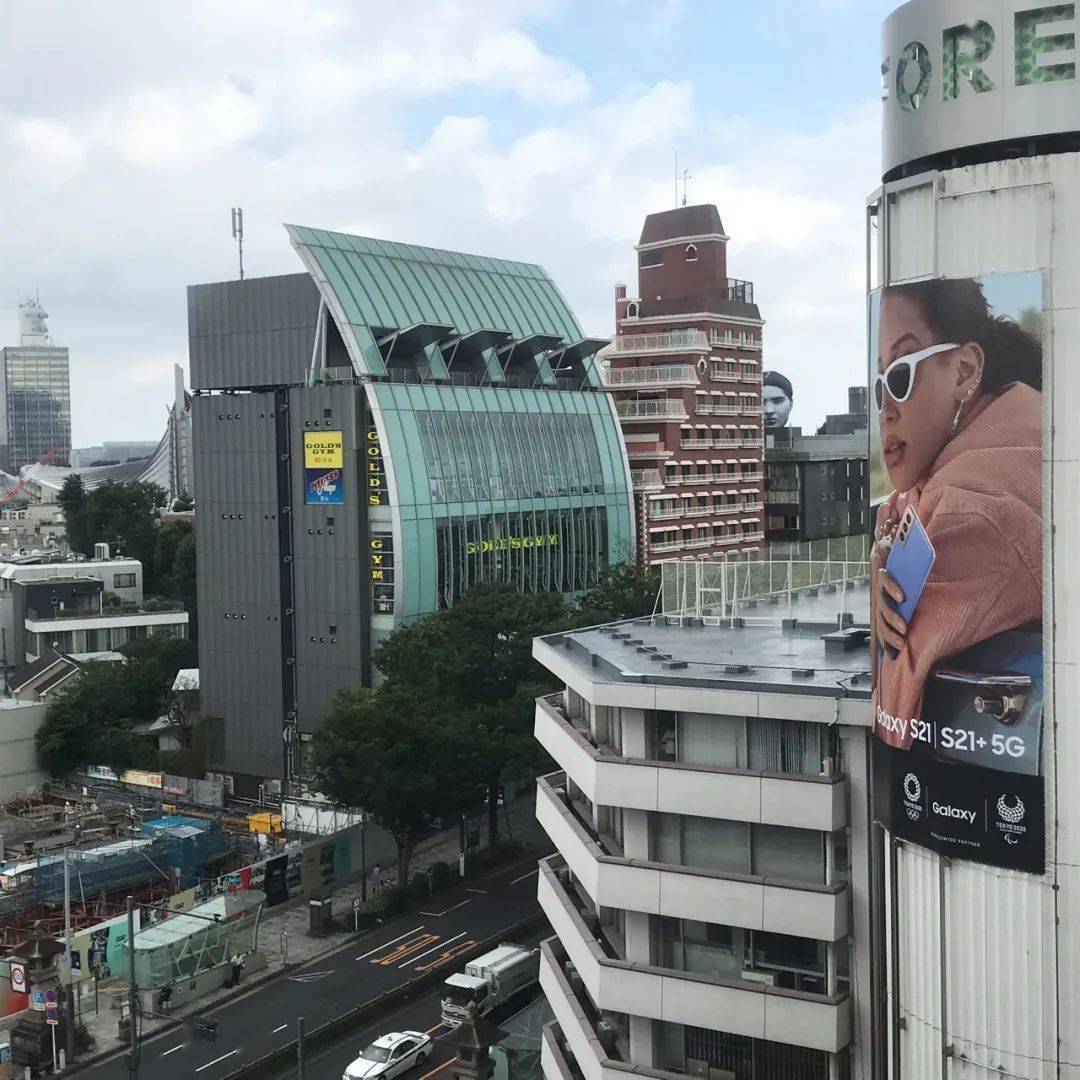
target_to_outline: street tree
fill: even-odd
[[[429,702],[404,687],[382,685],[378,690],[360,688],[339,692],[326,719],[313,736],[309,761],[318,790],[339,805],[362,808],[394,837],[398,852],[398,885],[406,885],[416,841],[427,831],[430,818],[460,811],[461,776],[453,774],[459,759],[440,714],[430,712]]]

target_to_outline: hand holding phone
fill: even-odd
[[[914,508],[909,506],[902,517],[886,563],[885,569],[903,590],[904,598],[900,604],[889,598],[888,602],[902,617],[906,623],[910,622],[935,560],[936,553]]]

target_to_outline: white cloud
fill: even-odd
[[[8,309],[25,289],[39,284],[56,339],[71,348],[76,443],[158,435],[162,404],[170,398],[172,360],[186,355],[186,284],[233,277],[237,258],[229,233],[229,206],[245,206],[247,273],[261,275],[299,270],[280,223],[293,221],[543,263],[592,334],[611,333],[613,281],[635,279],[633,250],[645,213],[672,205],[672,156],[676,147],[691,170],[690,199],[716,202],[732,238],[730,274],[754,279],[767,326],[765,359],[804,386],[797,407],[806,424],[841,406],[839,392],[861,360],[862,201],[876,170],[877,108],[856,109],[811,132],[763,131],[742,118],[704,114],[688,80],[636,85],[616,95],[599,95],[581,69],[541,41],[535,27],[550,14],[544,0],[402,0],[393,6],[338,0],[198,0],[168,7],[107,0],[89,6],[62,0],[66,16],[35,49],[35,0],[6,0],[0,7],[0,38],[23,41],[0,69],[0,219],[6,246],[0,265],[0,307]],[[46,51],[79,59],[40,81]],[[0,323],[0,338],[14,332],[10,318]]]

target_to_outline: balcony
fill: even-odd
[[[698,403],[695,407],[696,415],[737,416],[742,415],[742,407],[737,405],[720,405],[712,403]]]
[[[668,553],[678,551],[683,549],[683,543],[680,539],[679,541],[668,541],[653,543],[649,544],[651,553]]]
[[[616,402],[616,411],[622,421],[654,420],[659,419],[680,421],[688,419],[684,403],[679,399],[658,398],[660,399],[621,401]]]
[[[567,952],[556,937],[541,943],[540,983],[556,1021],[542,1030],[541,1054],[542,1070],[546,1080],[622,1080],[644,1077],[653,1080],[688,1080],[686,1075],[631,1064],[609,1055],[618,1053],[598,1032],[598,1011],[580,985],[576,993],[565,971]],[[571,1058],[563,1051],[563,1042]]]
[[[740,440],[740,447],[746,449],[761,449],[763,445],[761,437],[754,438],[747,438]]]
[[[604,375],[605,386],[612,389],[632,388],[645,386],[652,387],[682,386],[693,387],[699,385],[699,377],[695,366],[691,364],[666,364],[650,366],[627,368],[608,368]]]
[[[749,511],[764,510],[764,504],[759,501],[752,501],[750,502],[743,502],[742,509]]]
[[[714,482],[714,476],[707,474],[676,474],[665,477],[667,485],[706,485]]]
[[[777,932],[832,942],[847,933],[849,920],[847,884],[829,885],[664,864],[608,853],[556,792],[552,780],[563,776],[560,772],[538,780],[537,818],[590,896],[598,905]],[[769,799],[788,789],[797,803],[815,802],[797,788],[814,785],[788,778],[736,776],[717,781],[677,766],[664,779],[668,787],[662,798],[654,791],[653,802],[669,805],[695,805],[700,817],[704,792],[730,791],[739,801],[730,812],[725,803],[709,802],[707,816],[714,816],[721,805],[727,818],[738,821],[755,812],[751,805],[753,789],[770,788]],[[597,785],[604,784],[609,795],[642,781],[641,773],[656,773],[658,763],[607,763],[603,778],[597,769]],[[682,782],[689,785],[684,799],[671,790]],[[628,806],[618,792],[615,801],[604,805]],[[610,777],[610,768],[632,775]]]
[[[541,861],[537,898],[590,997],[599,1009],[715,1030],[827,1052],[839,1052],[849,1043],[851,1023],[848,994],[824,995],[781,989],[745,979],[726,979],[613,958],[594,933],[556,872],[560,859],[555,857]],[[717,922],[721,917],[715,910],[706,921]]]
[[[764,531],[755,531],[748,533],[744,533],[739,539],[744,542],[749,542],[760,541],[764,539]]]
[[[743,382],[758,383],[762,381],[762,376],[761,372],[746,372],[744,371],[741,377]]]
[[[716,816],[716,808],[722,805],[726,819],[831,831],[847,826],[848,783],[842,774],[802,773],[797,774],[622,757],[611,747],[598,747],[587,731],[566,716],[555,694],[537,699],[533,734],[576,786],[592,801],[600,805],[709,817]]]
[[[647,449],[634,449],[635,444],[627,444],[627,457],[631,462],[645,460],[665,459],[671,457],[673,453],[671,450],[657,446]]]
[[[708,377],[710,382],[718,382],[739,383],[745,380],[737,373],[714,371],[710,371]]]
[[[611,343],[611,353],[622,355],[651,355],[686,352],[690,351],[707,353],[709,349],[709,337],[704,331],[694,330],[680,330],[657,334],[623,335],[615,337]]]
[[[736,478],[740,480],[740,481],[748,483],[758,483],[763,481],[763,474],[760,472],[754,472],[752,473],[745,473]]]
[[[664,481],[661,471],[657,469],[644,469],[642,470],[631,470],[632,487],[635,492],[654,492],[664,490]]]

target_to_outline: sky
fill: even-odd
[[[809,428],[846,407],[846,385],[865,381],[864,204],[879,180],[879,26],[895,0],[382,0],[93,0],[3,0],[0,9],[0,344],[14,343],[18,300],[38,291],[56,343],[70,347],[74,446],[160,436],[172,388],[172,365],[187,363],[186,286],[237,276],[229,208],[243,206],[248,277],[300,271],[282,226],[284,221],[543,264],[590,335],[612,336],[614,283],[636,283],[634,246],[645,214],[675,205],[675,155],[689,172],[688,201],[716,203],[729,237],[729,275],[751,280],[765,321],[764,366],[788,373],[796,393],[792,422]]]

